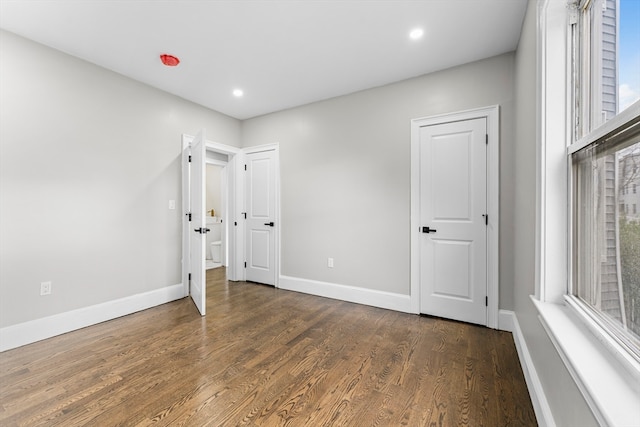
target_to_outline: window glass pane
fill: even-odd
[[[621,112],[640,99],[640,1],[636,0],[619,0],[619,7],[620,13],[618,25],[619,42],[617,71],[618,69],[618,112]]]
[[[592,81],[594,94],[591,129],[594,129],[630,106],[640,98],[640,24],[640,0],[599,0],[594,2],[591,8],[591,35]]]
[[[640,0],[582,0],[582,15],[579,26],[579,34],[575,40],[574,65],[575,90],[574,141],[579,139],[640,100],[640,24]]]
[[[637,208],[640,203],[640,192],[633,193],[634,187],[640,186],[640,138],[637,134],[632,140],[612,147],[594,144],[573,155],[575,208],[574,217],[575,234],[574,255],[574,292],[630,340],[636,348],[640,348],[640,214]]]

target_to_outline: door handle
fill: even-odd
[[[263,224],[271,227],[274,227],[274,222],[272,221],[268,223],[265,223]]]
[[[199,233],[201,234],[205,234],[211,230],[207,228],[197,228],[199,229],[194,229],[194,231]]]
[[[431,229],[430,227],[422,227],[422,232],[425,233],[434,233],[438,230],[435,229]]]

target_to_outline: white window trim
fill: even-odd
[[[596,419],[603,425],[636,425],[640,419],[640,369],[635,361],[625,356],[615,342],[588,316],[566,296],[570,277],[571,259],[569,240],[570,221],[569,214],[569,176],[568,143],[571,139],[571,127],[567,125],[571,117],[571,86],[568,74],[571,59],[568,34],[570,13],[566,0],[544,0],[539,3],[537,12],[538,24],[537,56],[538,76],[537,156],[536,197],[536,243],[535,294],[532,299],[538,311],[542,324]]]

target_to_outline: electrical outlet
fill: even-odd
[[[48,282],[41,282],[41,288],[40,292],[41,296],[43,295],[47,295],[51,294],[52,290],[52,282],[50,281],[46,281]]]
[[[176,208],[176,201],[174,200],[169,200],[169,210],[175,210]]]
[[[334,266],[334,259],[332,258],[328,258],[327,264],[328,268],[333,268]]]

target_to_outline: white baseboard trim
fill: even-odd
[[[506,331],[514,333],[514,323],[515,315],[513,311],[500,309],[498,316],[498,330]]]
[[[504,320],[506,329],[506,324],[510,323],[512,328],[511,330],[525,379],[532,402],[539,427],[556,427],[556,425],[539,377],[534,365],[525,340],[514,312],[506,310],[500,310],[500,325]]]
[[[411,313],[411,305],[410,296],[406,295],[374,290],[351,286],[286,276],[280,276],[278,286],[279,288],[313,295],[366,305],[403,312]]]
[[[0,329],[0,352],[18,347],[49,338],[82,328],[120,317],[185,297],[183,284],[174,285],[135,295],[46,317],[6,327]]]

